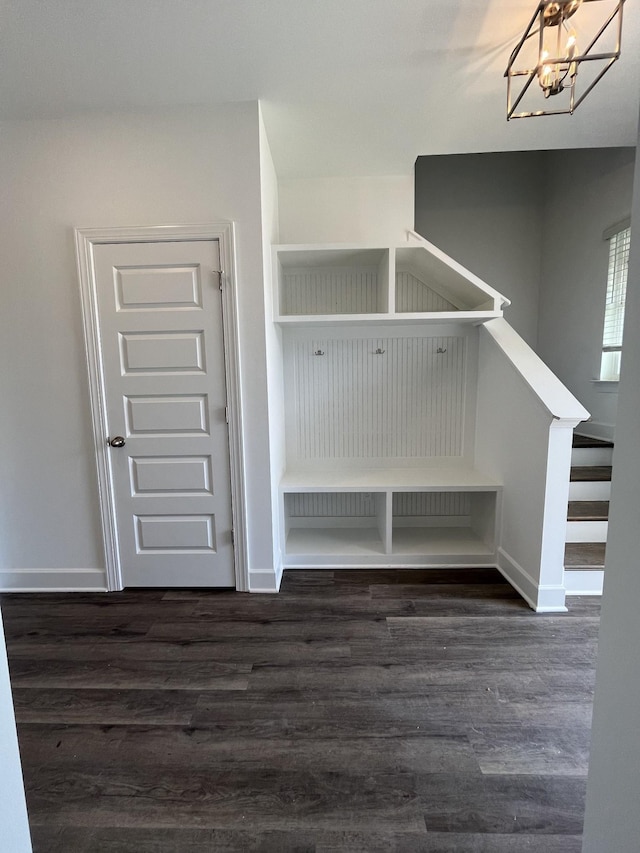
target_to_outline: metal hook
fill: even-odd
[[[387,351],[378,347],[375,352],[375,354],[380,355],[385,353]]]
[[[321,350],[316,350],[314,353],[315,356],[324,356],[325,354],[325,352]]]
[[[437,354],[442,354],[447,352],[447,350],[446,348],[438,347],[437,350]]]

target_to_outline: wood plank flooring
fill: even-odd
[[[233,851],[352,853],[576,853],[580,851],[600,599],[571,598],[567,615],[535,615],[495,571],[354,571],[289,572],[279,595],[252,596],[228,591],[148,590],[105,595],[51,594],[3,596],[2,603],[35,853],[229,853]]]

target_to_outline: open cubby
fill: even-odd
[[[310,558],[330,561],[337,557],[368,562],[372,557],[384,555],[388,549],[388,538],[386,532],[386,495],[381,493],[343,492],[339,493],[310,492],[284,494],[285,551],[286,557],[293,556],[303,563]]]
[[[446,555],[453,557],[476,556],[485,554],[490,557],[495,551],[495,524],[496,492],[403,492],[392,494],[392,554],[405,556]]]
[[[400,313],[430,313],[487,311],[494,308],[494,299],[484,290],[455,268],[445,263],[442,259],[420,247],[408,247],[395,249],[395,312]]]
[[[499,496],[498,486],[486,491],[402,491],[284,492],[285,565],[292,567],[346,565],[385,566],[458,564],[467,565],[490,563],[495,554],[496,507]]]
[[[389,249],[330,249],[277,252],[277,275],[279,286],[279,309],[282,316],[368,315],[388,312],[389,288]]]

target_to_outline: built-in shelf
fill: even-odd
[[[275,321],[284,326],[343,324],[363,325],[371,323],[458,322],[483,322],[502,315],[504,298],[425,242],[421,245],[393,247],[329,246],[274,246]]]
[[[489,545],[476,533],[470,527],[448,527],[404,527],[394,528],[392,553],[396,555],[417,556],[429,557],[435,555],[462,556],[473,556],[484,555],[488,557],[494,554],[494,547]]]
[[[500,498],[499,487],[495,484],[476,490],[459,486],[454,490],[425,486],[418,488],[413,484],[383,488],[378,478],[376,489],[369,483],[369,491],[356,487],[323,491],[307,487],[282,485],[283,529],[285,533],[284,565],[288,567],[365,565],[370,566],[398,566],[452,564],[489,565],[495,556],[497,506]]]
[[[283,423],[287,469],[280,482],[281,547],[284,567],[495,565],[501,484],[465,460],[472,445],[478,339],[474,326],[500,316],[507,300],[431,245],[417,239],[402,246],[275,246],[274,251],[274,320],[281,328]]]
[[[382,541],[375,528],[352,527],[354,528],[336,527],[330,528],[303,527],[290,529],[286,542],[286,551],[287,555],[306,556],[319,555],[327,557],[333,557],[337,555],[366,558],[376,555],[380,556],[384,555],[385,551]]]
[[[354,314],[297,315],[291,316],[277,315],[274,322],[285,327],[318,327],[332,325],[366,326],[376,324],[391,324],[399,326],[417,324],[467,323],[478,324],[502,316],[502,311],[485,310],[481,311],[436,312],[429,313],[411,312]]]
[[[339,468],[288,469],[281,480],[281,492],[366,492],[382,490],[396,491],[435,491],[439,492],[456,491],[499,491],[502,487],[497,481],[478,470],[467,466],[431,467],[418,466],[410,467],[367,468],[351,466],[344,464]]]

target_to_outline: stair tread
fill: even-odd
[[[613,442],[590,437],[574,433],[573,438],[573,447],[576,448],[594,447],[601,448],[613,448]]]
[[[568,505],[568,521],[604,521],[608,520],[609,506],[609,501],[570,501]]]
[[[611,481],[612,466],[572,466],[570,476],[571,482],[598,481]]]
[[[564,564],[566,569],[578,569],[587,570],[592,569],[596,570],[604,568],[606,543],[568,543],[565,547],[565,557]]]

